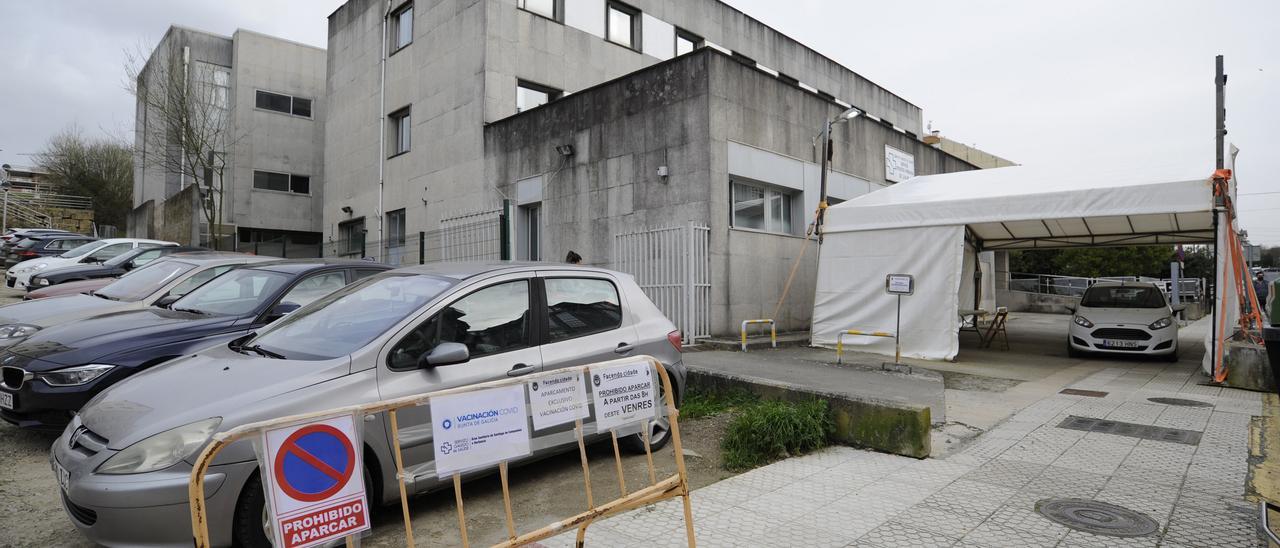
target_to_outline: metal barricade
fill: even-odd
[[[575,430],[583,471],[587,511],[517,536],[511,506],[507,462],[502,462],[499,467],[507,527],[509,538],[493,547],[514,548],[549,538],[577,528],[576,546],[583,547],[587,527],[594,521],[669,499],[682,498],[688,547],[696,547],[688,480],[681,441],[673,387],[665,367],[652,356],[638,356],[587,365],[563,368],[529,375],[357,405],[329,409],[246,424],[216,434],[195,460],[189,483],[189,498],[194,544],[198,548],[210,547],[204,480],[214,457],[231,443],[260,433],[265,429],[333,415],[351,413],[366,416],[386,412],[390,427],[407,546],[415,546],[397,423],[397,411],[405,408],[426,405],[434,398],[515,385],[524,385],[542,378],[579,371],[589,379],[592,370],[643,362],[656,372],[661,383],[677,473],[659,481],[656,475],[650,443],[651,424],[645,420],[643,431],[650,485],[629,494],[626,485],[616,429],[610,431],[621,497],[600,505],[594,504],[581,418],[575,422]],[[469,546],[459,472],[453,478],[461,541],[464,548]]]
[[[861,336],[868,337],[896,338],[895,334],[883,331],[867,331],[852,329],[840,331],[837,337],[837,364],[842,364],[843,346],[843,339],[845,335]],[[901,360],[899,357],[895,357],[895,363]]]
[[[774,319],[754,319],[742,321],[741,325],[740,333],[741,349],[743,352],[747,352],[747,326],[754,324],[768,324],[770,327],[770,336],[772,348],[777,348],[777,342],[776,325]]]

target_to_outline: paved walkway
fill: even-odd
[[[1108,392],[1105,397],[1055,394],[1027,406],[960,451],[945,458],[919,460],[839,447],[769,465],[694,491],[693,504],[699,546],[925,547],[938,546],[1027,547],[1034,546],[1166,546],[1170,547],[1259,546],[1254,505],[1245,501],[1249,417],[1263,412],[1260,394],[1201,385],[1195,362],[1171,364],[1136,362],[1103,369],[1073,384],[1070,388]],[[1058,497],[1086,498],[1113,503],[1148,515],[1161,524],[1157,535],[1138,538],[1096,536],[1057,525],[1034,512],[1036,501]],[[587,546],[684,546],[681,506],[675,499],[592,525],[587,538]],[[1187,445],[1057,427],[1070,415],[1203,432],[1199,445]],[[1186,407],[1152,403],[1152,397],[1184,398],[1209,403],[1214,407]],[[548,547],[573,546],[572,533],[544,542]]]

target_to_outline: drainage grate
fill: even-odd
[[[1147,400],[1156,403],[1176,406],[1197,407],[1213,407],[1214,405],[1210,403],[1194,400],[1178,398],[1152,397]]]
[[[1060,391],[1059,394],[1102,398],[1107,396],[1108,392],[1088,390],[1067,388]]]
[[[1139,424],[1085,417],[1069,416],[1058,425],[1059,428],[1091,432],[1105,433],[1136,438],[1191,445],[1198,445],[1202,436],[1201,432]]]
[[[1158,531],[1160,524],[1145,514],[1112,504],[1086,499],[1064,498],[1062,499],[1046,499],[1038,501],[1035,506],[1036,511],[1052,521],[1073,529],[1099,535],[1122,537],[1137,537],[1150,536]]]

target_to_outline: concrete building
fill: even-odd
[[[736,332],[740,320],[772,315],[818,201],[817,135],[826,120],[853,106],[865,114],[836,128],[830,194],[837,202],[914,175],[974,168],[969,164],[922,143],[920,107],[717,0],[529,0],[417,1],[350,0],[330,16],[328,98],[342,107],[325,120],[325,172],[329,179],[324,210],[326,252],[399,260],[392,249],[420,230],[422,261],[473,255],[451,251],[448,234],[432,239],[471,212],[511,208],[492,232],[520,259],[560,260],[570,249],[583,255],[585,262],[629,271],[624,241],[633,234],[655,239],[663,227],[691,227],[675,239],[698,236],[696,264],[670,262],[671,270],[700,270],[695,281],[640,281],[655,288],[685,284],[687,295],[659,305],[683,327],[705,334]],[[815,246],[810,246],[777,319],[781,329],[807,329],[812,303]]]
[[[1017,165],[1015,162],[963,143],[948,138],[940,135],[936,131],[924,137],[924,142],[982,169],[989,169],[1001,167],[1008,167]]]
[[[176,26],[169,29],[140,72],[140,91],[164,87],[169,74],[183,74],[181,80],[218,118],[223,129],[216,142],[226,167],[222,170],[222,227],[218,247],[281,256],[319,256],[324,185],[323,127],[327,104],[325,97],[325,50],[241,29],[227,37]],[[209,173],[195,177],[179,168],[185,160],[166,123],[154,119],[163,115],[139,99],[136,113],[134,206],[129,225],[130,236],[167,239],[197,245],[211,245],[210,229],[199,202],[216,195],[208,181],[218,177]]]

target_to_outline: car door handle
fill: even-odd
[[[626,354],[634,350],[635,346],[624,342],[618,344],[614,351],[615,353],[620,354]]]
[[[536,372],[536,368],[527,364],[519,363],[515,365],[507,372],[507,376],[512,377],[517,377]]]

